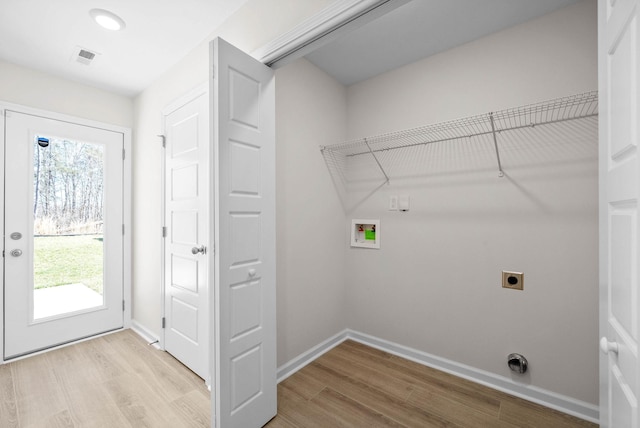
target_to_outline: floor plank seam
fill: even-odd
[[[499,420],[501,420],[502,413],[503,407],[503,402],[501,399],[500,402],[497,418]]]
[[[309,402],[316,398],[324,391],[328,389],[329,389],[329,387],[325,385],[324,387],[315,394],[307,399],[308,403]]]

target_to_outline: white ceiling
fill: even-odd
[[[138,94],[206,38],[248,0],[0,0],[0,59],[20,65],[129,96]],[[359,81],[552,11],[579,0],[414,0],[307,55],[309,59],[347,85]],[[123,18],[127,25],[124,31],[111,32],[98,27],[88,14],[91,8],[107,9]],[[99,53],[90,65],[80,64],[76,59],[80,48]]]
[[[346,86],[393,69],[416,61],[495,32],[543,15],[578,1],[579,0],[414,0],[316,50],[305,57]]]
[[[0,0],[0,59],[16,64],[98,87],[132,97],[147,87],[158,77],[181,59],[207,37],[247,0]],[[94,8],[106,9],[121,17],[126,23],[126,29],[119,32],[111,32],[96,25],[89,15],[89,10]],[[84,65],[76,61],[78,47],[99,53],[90,65]]]

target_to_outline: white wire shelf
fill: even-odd
[[[346,157],[347,158],[366,155],[372,156],[388,183],[389,177],[378,156],[381,152],[481,136],[491,136],[493,139],[499,176],[503,176],[498,139],[498,135],[503,132],[593,117],[598,115],[598,91],[592,91],[533,104],[425,126],[353,140],[321,147],[321,151],[326,158]]]

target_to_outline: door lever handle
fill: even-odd
[[[206,254],[206,247],[203,245],[199,247],[193,247],[191,251],[193,255],[194,254],[195,255],[199,253],[204,254]]]

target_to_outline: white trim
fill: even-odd
[[[281,382],[305,366],[348,339],[349,330],[344,330],[343,332],[339,333],[315,346],[307,351],[301,354],[278,368],[277,373],[277,383]]]
[[[159,338],[155,336],[155,334],[150,330],[135,320],[132,320],[130,329],[139,336],[146,342],[150,345],[159,350],[162,350],[159,344]]]
[[[278,382],[282,381],[344,341],[349,339],[389,353],[439,370],[518,397],[559,411],[598,424],[599,420],[599,407],[595,405],[550,391],[538,387],[516,383],[511,379],[411,348],[366,334],[347,329],[314,347],[278,368]]]
[[[132,131],[128,127],[121,130],[123,134],[123,142],[125,153],[125,158],[123,162],[123,187],[122,191],[123,205],[123,222],[125,230],[123,238],[123,298],[124,302],[123,323],[123,328],[130,328],[132,323],[132,306],[133,302],[132,295],[132,253],[133,219],[132,203],[133,199],[132,162],[133,155],[132,144]]]
[[[2,101],[0,99],[0,111],[9,110],[55,120],[69,122],[87,126],[125,134],[131,134],[131,129],[123,126],[111,124],[81,117],[46,110],[8,102]]]
[[[8,106],[0,101],[0,229],[4,234],[4,221],[5,181],[5,161],[4,157],[5,151],[5,108]],[[0,338],[0,364],[5,364],[4,355],[4,260],[0,265],[0,335],[2,335]]]
[[[262,47],[252,53],[253,57],[272,67],[277,68],[305,55],[344,34],[408,2],[410,0],[337,0],[316,14],[305,20],[291,30]]]
[[[123,239],[123,297],[125,304],[125,308],[123,312],[123,329],[131,327],[132,305],[132,182],[132,132],[130,128],[84,118],[8,102],[0,101],[0,144],[0,228],[4,228],[4,187],[5,117],[5,110],[9,110],[41,117],[78,124],[123,134],[123,144],[126,154],[123,167],[123,221],[125,228],[125,235]],[[1,279],[0,306],[0,333],[4,339],[4,282]],[[0,339],[0,364],[4,363],[4,341]],[[0,278],[4,278],[3,264],[0,264]],[[35,355],[47,351],[45,350],[28,355]],[[69,344],[80,342],[87,339],[82,339]],[[90,337],[100,337],[100,335]],[[11,361],[16,361],[15,357]],[[57,349],[57,347],[48,349]]]
[[[166,106],[163,108],[161,113],[163,118],[168,115],[182,107],[202,95],[206,95],[209,91],[209,87],[208,80],[197,85],[193,88],[177,98],[172,101]],[[165,125],[163,121],[163,129]]]

